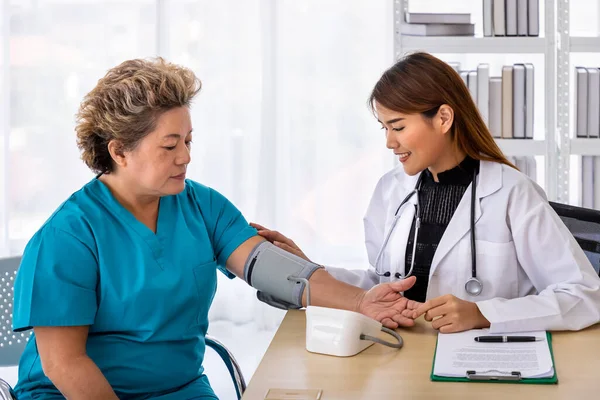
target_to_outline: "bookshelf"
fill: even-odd
[[[482,54],[480,62],[485,62],[485,54],[538,54],[543,57],[544,97],[535,101],[543,101],[544,115],[544,126],[533,127],[536,132],[544,130],[543,140],[519,139],[495,139],[506,156],[543,156],[545,167],[545,190],[550,200],[568,203],[569,197],[569,150],[573,143],[573,151],[589,152],[600,151],[600,143],[573,142],[569,141],[569,81],[568,77],[569,59],[567,55],[567,70],[564,72],[564,65],[558,66],[561,61],[559,52],[566,47],[567,51],[574,48],[585,51],[600,51],[600,38],[575,38],[569,43],[568,30],[568,17],[554,18],[563,15],[561,10],[568,9],[568,0],[540,0],[544,5],[544,12],[540,19],[544,18],[544,28],[539,37],[524,36],[516,37],[441,36],[436,37],[410,36],[402,35],[402,24],[404,24],[404,15],[408,10],[409,0],[394,0],[394,54],[396,59],[407,53],[419,50],[435,54]],[[566,18],[567,32],[565,38],[564,24]],[[561,72],[566,79],[559,79]],[[566,132],[567,140],[565,140],[562,132]]]
[[[555,0],[557,13],[557,42],[561,45],[557,45],[557,97],[559,106],[557,110],[558,122],[558,162],[557,177],[559,198],[568,204],[569,194],[569,180],[571,176],[570,165],[570,159],[572,155],[581,156],[600,156],[600,138],[576,138],[574,133],[576,109],[572,111],[569,105],[576,101],[570,94],[577,91],[570,85],[576,84],[573,78],[575,67],[571,62],[571,55],[575,53],[600,53],[600,37],[570,37],[570,0]]]
[[[497,143],[505,155],[514,156],[546,156],[546,145],[545,140],[517,139],[496,139]]]
[[[600,37],[569,37],[569,48],[570,52],[578,52],[582,53],[587,52],[587,53],[591,52],[595,53],[600,51]]]
[[[409,52],[419,50],[425,51],[431,53],[437,53],[441,54],[446,53],[452,54],[461,53],[486,53],[490,54],[499,53],[508,53],[543,54],[546,50],[546,42],[545,38],[535,37],[473,37],[453,36],[449,37],[445,36],[405,36],[397,33],[399,44],[398,48],[403,52]]]
[[[585,155],[596,156],[600,155],[600,139],[596,138],[570,138],[570,155]]]

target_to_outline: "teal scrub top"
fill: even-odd
[[[64,202],[27,244],[15,282],[13,327],[15,331],[24,331],[36,326],[90,326],[86,352],[100,369],[120,399],[143,399],[180,400],[198,398],[216,398],[203,371],[206,332],[208,327],[208,311],[216,291],[218,269],[230,278],[234,277],[225,267],[227,259],[238,246],[256,234],[235,206],[214,190],[188,179],[181,194],[161,197],[159,205],[156,234],[141,223],[115,199],[107,187],[99,179],[94,179]],[[21,358],[19,366],[19,380],[15,390],[19,400],[61,398],[60,393],[43,373],[34,333]]]

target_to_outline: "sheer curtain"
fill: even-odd
[[[366,104],[370,88],[393,60],[392,0],[331,0],[0,0],[0,198],[0,256],[20,253],[32,235],[63,200],[93,177],[79,158],[74,136],[74,117],[80,101],[107,69],[127,59],[159,55],[193,69],[203,82],[203,88],[192,107],[194,139],[189,177],[221,191],[251,220],[279,230],[292,237],[315,262],[361,269],[367,266],[361,220],[377,178],[394,165],[394,158],[385,147],[385,139]],[[211,331],[234,349],[247,373],[252,373],[283,313],[256,301],[254,291],[239,280],[221,279],[211,315]]]

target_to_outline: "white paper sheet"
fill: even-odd
[[[544,340],[533,342],[483,343],[474,341],[474,337],[489,335],[489,329],[477,329],[458,333],[448,334],[439,333],[434,368],[434,375],[450,377],[466,377],[466,371],[473,370],[479,375],[508,375],[513,371],[519,371],[522,378],[535,378],[550,377],[554,375],[554,370],[548,342],[544,331],[524,332],[506,335],[513,336],[535,336]]]

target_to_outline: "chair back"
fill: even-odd
[[[597,273],[600,275],[600,211],[558,203],[550,202],[550,204],[560,217],[577,241],[590,261]]]
[[[20,357],[30,336],[30,332],[25,332],[17,333],[12,331],[13,303],[13,290],[15,277],[22,257],[11,257],[9,258],[0,258],[0,367],[16,366],[19,362]]]

